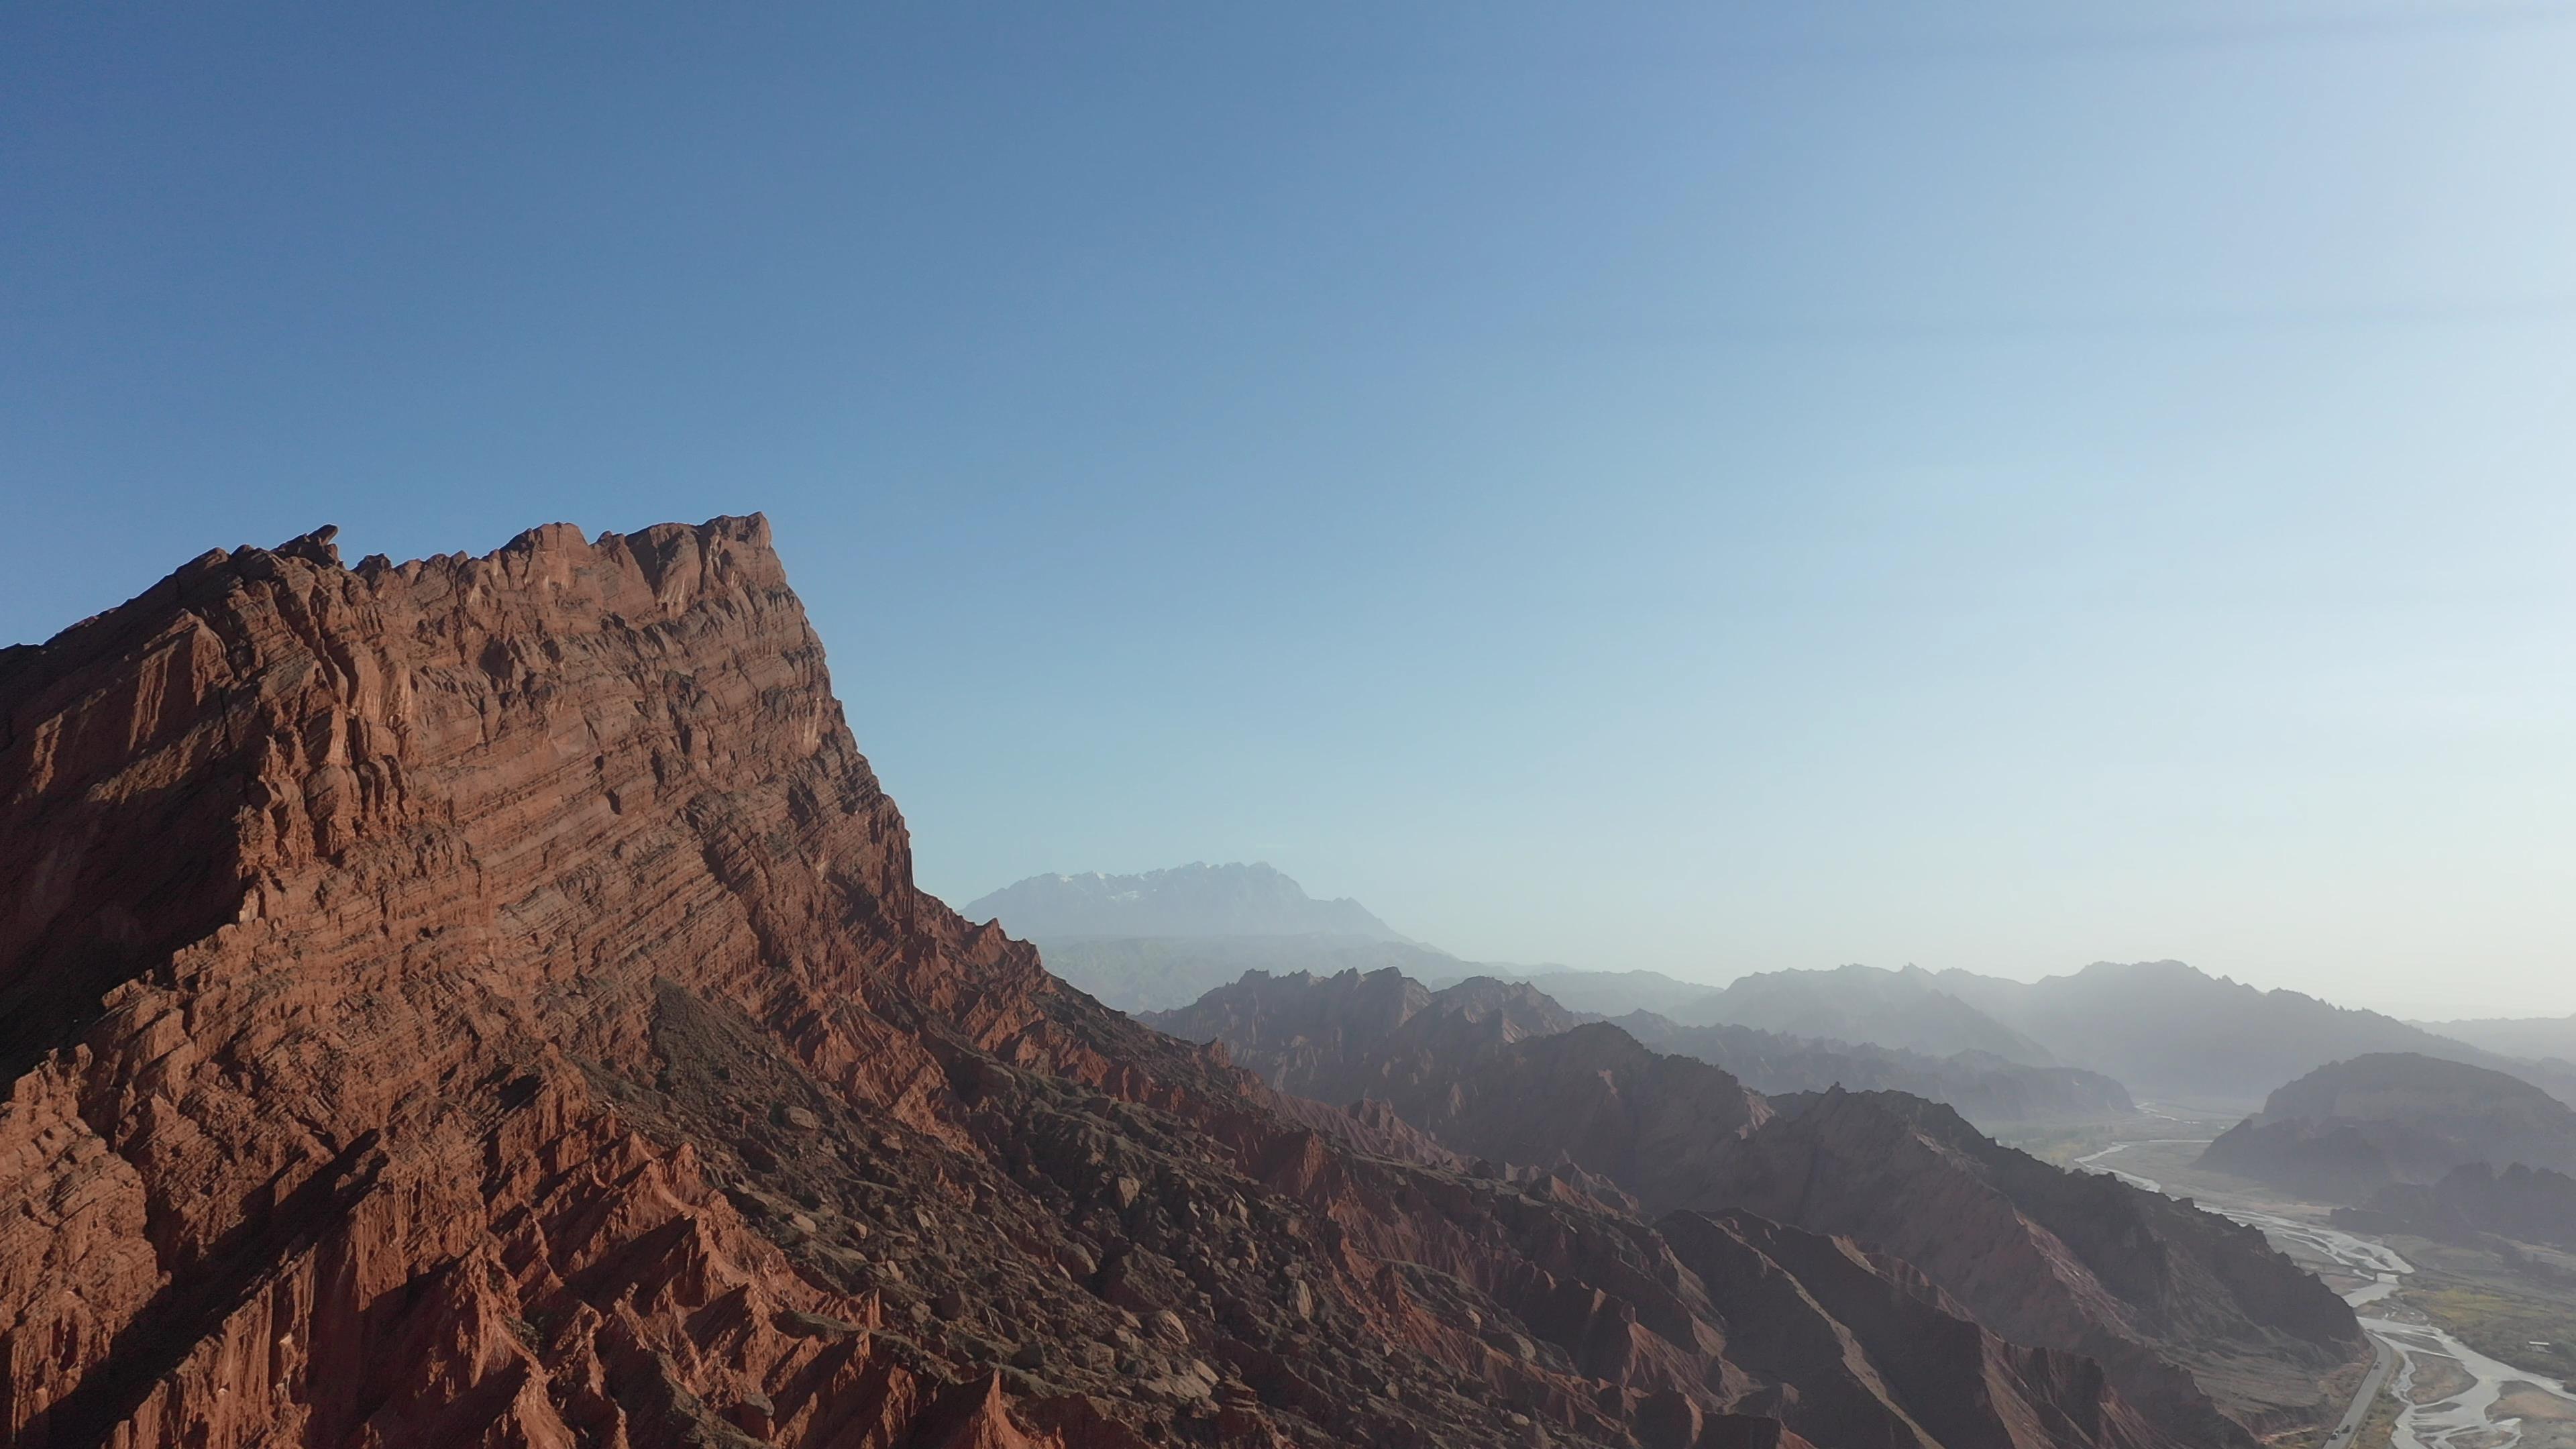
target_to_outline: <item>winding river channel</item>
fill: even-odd
[[[2393,1449],[2514,1449],[2523,1439],[2521,1418],[2495,1414],[2508,1384],[2526,1385],[2548,1394],[2554,1387],[2546,1377],[2482,1356],[2446,1331],[2427,1323],[2398,1321],[2363,1312],[2358,1318],[2363,1329],[2395,1351],[2399,1365],[2392,1388],[2401,1406],[2392,1441]],[[2415,1271],[2411,1263],[2383,1243],[2342,1230],[2204,1199],[2200,1205],[2263,1231],[2295,1259],[2332,1262],[2364,1282],[2343,1296],[2358,1310],[2396,1294],[2402,1277]],[[2164,1191],[2157,1181],[2109,1166],[2103,1160],[2139,1144],[2195,1145],[2207,1139],[2142,1139],[2119,1143],[2076,1159],[2079,1165],[2114,1176],[2148,1191]],[[2452,1365],[2474,1382],[2466,1391],[2430,1403],[2414,1404],[2409,1397],[2418,1372]]]

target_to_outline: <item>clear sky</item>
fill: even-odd
[[[924,884],[958,901],[1029,873],[1260,858],[1463,955],[1700,975],[1856,961],[2036,974],[2151,956],[2411,1014],[2576,1011],[2576,6],[2061,2],[2023,6],[1575,5],[13,6],[0,13],[0,639],[38,640],[206,549],[342,523],[350,554],[485,550],[546,519],[599,530],[765,509],[814,614],[857,733],[913,823]]]

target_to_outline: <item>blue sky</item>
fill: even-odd
[[[17,544],[0,576],[0,639],[37,640],[206,549],[341,523],[351,553],[485,550],[546,519],[598,530],[765,509],[828,646],[854,728],[913,823],[924,884],[959,901],[1027,873],[1259,857],[1462,954],[1701,975],[1861,960],[2025,975],[2151,955],[2405,1013],[2576,1009],[2576,86],[2576,8],[2108,3],[2012,6],[575,7],[13,8],[0,21],[0,478]]]

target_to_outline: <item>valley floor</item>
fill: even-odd
[[[2153,1107],[2158,1114],[2141,1122],[2051,1129],[2044,1140],[2015,1144],[2056,1161],[2111,1173],[2257,1226],[2280,1249],[2313,1271],[2355,1305],[2367,1330],[2399,1355],[2399,1364],[2348,1439],[2322,1428],[2275,1441],[2292,1449],[2576,1449],[2576,1393],[2567,1386],[2576,1361],[2576,1260],[2540,1249],[2526,1249],[2533,1266],[2517,1271],[2491,1250],[2400,1235],[2381,1237],[2335,1229],[2326,1206],[2288,1199],[2274,1189],[2195,1166],[2202,1147],[2234,1119]]]

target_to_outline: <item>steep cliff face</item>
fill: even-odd
[[[1812,1320],[1854,1346],[1830,1362],[1759,1344],[1796,1257],[1826,1251],[1739,1227],[1726,1257],[1676,1246],[1590,1188],[1578,1171],[1475,1172],[1397,1120],[1301,1105],[1052,981],[1033,951],[915,891],[903,822],[858,753],[760,519],[601,537],[541,528],[490,556],[341,566],[326,536],[201,558],[125,607],[0,658],[0,1030],[0,1438],[16,1445],[685,1445],[1594,1444],[1794,1449],[1856,1414],[1894,1426],[1872,1443],[2179,1447],[2068,1359],[2020,1359],[1883,1262]],[[1934,1312],[1978,1375],[1929,1372],[1871,1314]]]
[[[814,640],[755,519],[586,542],[567,527],[534,531],[493,556],[342,568],[325,537],[200,558],[133,603],[0,660],[0,864],[18,881],[0,936],[12,1090],[0,1126],[10,1200],[0,1258],[7,1429],[22,1444],[236,1442],[262,1432],[320,1442],[452,1442],[468,1428],[539,1444],[717,1418],[811,1437],[867,1392],[899,1423],[933,1410],[938,1384],[868,1342],[883,1295],[835,1291],[797,1274],[724,1191],[729,1171],[683,1140],[647,1140],[617,1098],[660,1072],[670,1000],[764,1027],[779,1053],[901,1137],[953,1141],[964,1109],[938,1039],[1034,1060],[1081,1052],[1044,1018],[1045,978],[1032,953],[929,907],[912,891],[904,828],[842,726]]]

